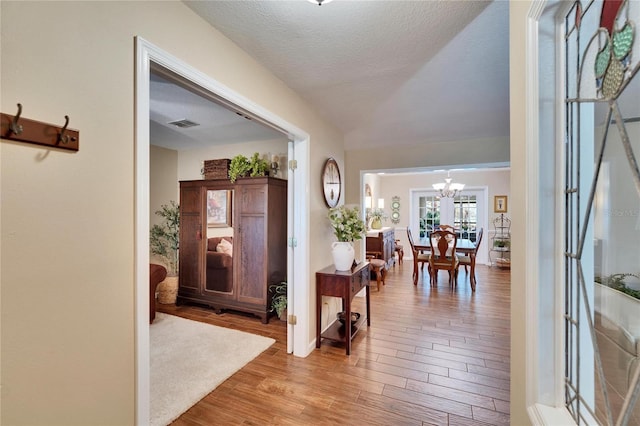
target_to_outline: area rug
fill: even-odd
[[[150,384],[151,388],[150,403],[151,426],[163,426],[169,424],[232,375],[274,343],[274,339],[211,325],[157,312],[156,318],[150,328]]]

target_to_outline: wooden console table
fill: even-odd
[[[320,348],[322,338],[345,343],[347,356],[351,351],[351,340],[365,321],[364,315],[352,326],[351,321],[351,303],[354,296],[364,288],[366,301],[366,318],[367,326],[370,326],[370,293],[369,289],[370,275],[368,262],[362,262],[349,271],[336,271],[333,265],[316,272],[316,307],[317,311],[316,320],[316,348]],[[336,320],[323,334],[321,330],[322,296],[342,297],[342,306],[345,313],[345,325]]]

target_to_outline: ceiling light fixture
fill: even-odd
[[[321,5],[330,3],[330,2],[334,0],[307,0],[310,2],[318,5],[321,6]]]
[[[451,183],[452,179],[450,177],[449,170],[446,177],[444,183],[437,183],[432,185],[435,190],[440,192],[439,193],[440,198],[454,198],[457,194],[463,190],[465,184],[457,183]]]

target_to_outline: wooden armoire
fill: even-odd
[[[190,302],[208,305],[217,311],[232,310],[250,313],[260,317],[263,323],[267,323],[271,314],[271,297],[269,286],[286,280],[287,262],[287,180],[269,177],[241,178],[232,184],[228,179],[180,181],[180,227],[178,303]],[[231,200],[228,206],[232,209],[233,247],[232,259],[233,271],[233,281],[229,291],[221,291],[207,282],[207,205],[208,191],[226,191]]]

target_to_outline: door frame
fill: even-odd
[[[134,144],[135,154],[135,206],[134,266],[135,274],[135,341],[136,425],[148,425],[150,417],[150,391],[149,306],[148,302],[149,282],[148,268],[149,260],[149,157],[149,104],[151,63],[155,63],[200,86],[232,105],[246,111],[287,135],[290,141],[288,152],[295,156],[288,158],[298,164],[295,170],[289,170],[288,179],[290,188],[288,192],[288,283],[300,283],[289,287],[288,313],[297,316],[297,327],[289,325],[287,329],[287,352],[300,356],[307,356],[306,332],[310,316],[306,301],[310,298],[309,267],[309,245],[307,237],[309,228],[309,206],[308,195],[305,189],[308,185],[309,149],[309,134],[177,58],[164,51],[140,37],[135,36],[135,140]],[[293,263],[294,248],[297,259]]]

